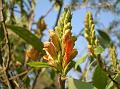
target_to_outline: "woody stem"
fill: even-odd
[[[65,80],[63,80],[61,75],[60,74],[59,79],[60,89],[65,89]]]

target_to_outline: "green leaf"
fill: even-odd
[[[73,68],[76,70],[80,72],[81,72],[81,67],[79,66],[78,65],[76,69],[75,68],[76,61],[75,63],[75,61],[71,61],[68,68],[66,72],[67,72],[72,68]]]
[[[69,78],[68,81],[68,89],[93,89],[93,88],[92,84],[86,82],[80,81],[82,80],[78,80],[71,78]],[[94,89],[95,89],[95,88],[94,87]]]
[[[18,26],[8,25],[6,26],[19,36],[23,39],[28,43],[30,44],[39,51],[44,51],[42,50],[43,46],[43,43],[41,42],[40,41],[37,37],[28,30],[24,28]]]
[[[114,85],[112,81],[106,86],[106,88],[104,89],[115,89],[111,87],[115,86]]]
[[[49,67],[51,66],[47,63],[43,62],[30,62],[26,64],[32,67],[41,68]]]
[[[101,30],[97,30],[100,36],[99,40],[101,45],[104,47],[109,47],[111,42],[111,40],[108,34]]]
[[[94,53],[97,55],[102,53],[104,50],[101,46],[98,46],[98,47],[94,49]]]
[[[101,30],[98,30],[99,35],[103,38],[105,38],[103,39],[109,42],[111,41],[111,40],[108,34],[105,32]]]
[[[71,68],[75,68],[76,61],[75,63],[75,61],[71,61],[70,68],[71,70]],[[76,70],[80,72],[82,71],[80,66],[76,66],[78,67],[74,70]]]
[[[101,89],[105,89],[105,86],[106,88],[108,78],[106,74],[100,67],[101,66],[97,66],[93,75],[93,79],[92,77],[93,81],[93,85],[94,84],[96,88]]]
[[[66,72],[64,73],[67,73],[73,68],[77,71],[81,72],[81,67],[79,66],[77,66],[76,70],[75,67],[76,62],[75,61],[71,61],[68,67],[67,66],[67,70],[63,70]]]
[[[87,53],[86,55],[82,57],[77,61],[75,65],[75,69],[77,69],[77,66],[85,61],[88,56]]]
[[[56,72],[53,70],[51,70],[50,73],[51,79],[54,80],[56,75]]]

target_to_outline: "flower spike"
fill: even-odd
[[[45,42],[44,47],[44,51],[45,49],[46,54],[43,58],[48,61],[48,63],[56,68],[56,70],[58,70],[60,74],[65,75],[66,75],[66,71],[68,71],[69,67],[68,69],[70,62],[71,64],[71,60],[77,55],[77,51],[75,48],[74,50],[75,38],[76,37],[72,36],[71,28],[72,30],[71,21],[72,16],[71,14],[71,10],[68,8],[67,7],[60,18],[59,22],[58,20],[58,24],[55,28],[55,32],[54,30],[49,30],[50,40],[50,42]]]

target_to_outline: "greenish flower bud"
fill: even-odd
[[[89,38],[89,35],[85,33],[85,35],[84,33],[85,38]]]
[[[94,29],[95,27],[93,19],[92,14],[91,12],[87,12],[85,18],[85,35],[84,35],[88,42],[88,48],[91,53],[89,53],[93,55],[94,54],[94,50],[92,49],[97,48],[95,47],[99,45],[99,44],[97,39],[95,35],[95,30]]]
[[[63,31],[64,29],[64,31],[68,29],[72,29],[71,23],[69,21],[64,27]]]
[[[110,52],[110,56],[111,64],[113,67],[113,69],[114,71],[118,69],[118,61],[116,51],[116,47],[113,45],[111,45],[110,49],[109,47]]]
[[[98,46],[99,44],[98,40],[96,38],[95,43],[95,45]]]

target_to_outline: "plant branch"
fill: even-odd
[[[62,76],[60,74],[59,79],[60,89],[65,89],[65,79],[62,79]]]
[[[38,80],[39,76],[41,76],[44,72],[46,69],[43,68],[42,70],[39,70],[36,76],[32,86],[31,89],[35,89],[36,83]]]
[[[3,14],[3,4],[4,4],[2,0],[0,0],[0,17],[1,25],[2,27],[4,32],[5,44],[8,48],[8,56],[6,66],[3,61],[3,68],[5,77],[7,81],[8,88],[11,89],[12,89],[11,84],[8,78],[9,78],[8,75],[9,77],[8,73],[9,65],[11,56],[10,49],[10,44],[8,34],[8,32],[5,26],[4,14],[3,16],[4,12]]]
[[[54,7],[54,3],[51,8],[45,13],[46,14],[42,16],[45,17],[53,10]]]
[[[9,80],[13,80],[19,77],[28,73],[28,71],[25,71],[21,73],[16,75],[17,76],[14,76],[10,78],[9,79]],[[5,83],[7,80],[4,80]]]
[[[61,2],[63,1],[59,2],[59,7],[60,5],[57,17],[54,28],[57,26],[60,15],[62,10],[63,2]]]
[[[8,34],[8,32],[5,25],[5,22],[2,22],[2,24],[4,31],[5,35],[6,43],[8,47],[8,57],[7,62],[5,68],[6,66],[6,72],[9,68],[9,66],[11,58],[11,50],[10,52],[11,48],[10,50],[10,44]]]
[[[113,79],[111,75],[108,76],[111,80],[116,86],[118,89],[120,89],[120,84],[116,81]]]
[[[98,62],[103,71],[107,73],[109,78],[110,78],[111,81],[115,84],[118,89],[120,89],[120,85],[119,87],[120,84],[116,81],[114,80],[110,74],[106,69],[106,68],[101,60],[101,55],[100,54],[97,56]]]

